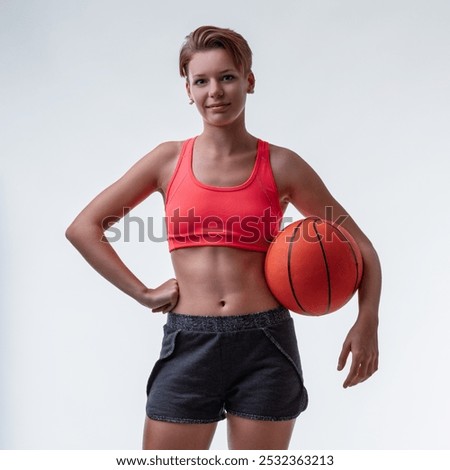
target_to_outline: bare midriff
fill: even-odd
[[[193,315],[208,315],[217,316],[240,315],[265,311],[279,306],[279,302],[272,295],[265,280],[264,271],[265,252],[250,251],[237,248],[202,246],[173,250],[171,254],[174,269],[179,288],[179,300],[172,312]]]

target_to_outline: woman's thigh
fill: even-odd
[[[288,450],[296,419],[283,421],[255,420],[240,417],[227,413],[227,422],[228,446],[230,450]]]
[[[217,422],[202,424],[194,424],[176,423],[153,420],[146,417],[144,428],[143,442],[142,449],[147,450],[208,450],[212,440],[217,426]]]

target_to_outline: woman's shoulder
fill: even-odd
[[[149,167],[154,169],[163,170],[168,167],[171,167],[172,164],[177,161],[183,145],[185,141],[164,141],[156,146],[143,157],[143,160],[146,161]]]
[[[269,144],[270,152],[270,161],[274,177],[280,194],[291,193],[293,187],[304,184],[306,180],[310,179],[314,172],[310,165],[297,153],[289,148],[278,146],[273,144]]]
[[[125,180],[132,185],[144,184],[145,182],[145,189],[160,190],[169,177],[175,167],[184,141],[166,141],[159,144],[149,151],[134,164],[127,172]]]
[[[166,161],[171,158],[176,158],[179,154],[183,145],[184,141],[164,141],[156,146],[152,151],[147,154],[151,156],[156,159],[162,159]]]
[[[293,170],[300,167],[306,163],[304,159],[300,155],[294,151],[288,148],[269,143],[270,155],[270,159],[273,170],[277,172],[284,172],[288,173]]]
[[[157,169],[156,173],[158,174],[158,186],[164,193],[168,183],[177,165],[179,157],[182,151],[183,146],[188,139],[180,141],[166,141],[161,143],[146,156],[152,161],[151,165]]]

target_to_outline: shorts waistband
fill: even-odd
[[[228,332],[256,328],[262,328],[279,323],[291,318],[289,310],[282,306],[265,311],[241,315],[223,316],[204,316],[190,315],[172,312],[168,312],[167,317],[167,326],[171,329],[175,329],[210,332]]]

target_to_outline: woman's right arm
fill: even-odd
[[[114,222],[118,221],[130,210],[156,191],[161,191],[169,179],[175,166],[180,147],[178,142],[168,142],[160,145],[142,158],[134,165],[118,180],[99,194],[83,209],[66,230],[66,236],[69,240],[93,268],[114,285],[140,303],[150,308],[155,312],[166,312],[174,308],[178,300],[178,286],[175,279],[171,279],[154,289],[146,287],[125,265],[104,235],[104,231]]]

